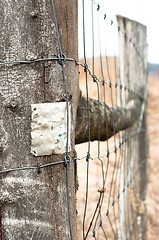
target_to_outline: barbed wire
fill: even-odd
[[[138,92],[132,89],[125,85],[124,85],[119,81],[113,82],[110,80],[101,79],[101,80],[94,74],[92,73],[88,64],[80,62],[73,58],[66,57],[66,55],[62,54],[57,54],[57,56],[56,57],[40,58],[29,60],[23,60],[5,61],[1,61],[0,59],[0,67],[5,66],[11,66],[27,64],[31,64],[48,61],[58,61],[60,65],[62,61],[63,64],[66,64],[67,60],[69,62],[74,62],[75,64],[80,66],[83,67],[84,72],[88,72],[89,74],[92,78],[93,82],[97,82],[102,83],[109,86],[110,88],[113,87],[118,88],[121,90],[127,91],[136,95],[142,99],[142,100],[146,100],[146,98]],[[55,55],[56,54],[52,55],[55,56]]]
[[[142,44],[142,46],[137,46],[135,36],[136,32],[130,37],[127,32],[117,25],[112,19],[108,19],[107,14],[102,9],[98,1],[98,4],[93,0],[91,2],[91,9],[88,10],[91,12],[92,29],[89,25],[89,31],[92,30],[92,37],[90,34],[89,38],[92,43],[92,68],[88,63],[86,56],[85,23],[86,25],[84,0],[83,1],[83,20],[82,18],[84,33],[83,41],[84,49],[84,63],[78,64],[84,69],[85,75],[86,95],[88,99],[92,86],[90,84],[90,91],[88,88],[88,74],[96,85],[96,97],[98,101],[98,106],[97,126],[98,138],[96,146],[97,153],[94,157],[90,150],[90,140],[89,143],[89,152],[87,149],[85,155],[77,158],[77,162],[83,162],[84,158],[86,160],[85,171],[85,198],[83,210],[83,220],[82,224],[83,232],[83,240],[84,240],[92,236],[94,239],[98,239],[98,233],[99,235],[99,239],[117,239],[120,235],[122,240],[128,240],[133,234],[132,230],[134,226],[136,218],[137,217],[131,218],[132,210],[127,204],[131,205],[131,201],[129,196],[126,197],[128,190],[135,185],[141,170],[146,161],[134,162],[131,152],[136,150],[131,146],[145,131],[142,126],[143,117],[146,109],[147,97],[146,91],[147,85],[143,90],[144,94],[135,90],[134,89],[133,83],[131,83],[127,86],[121,82],[120,75],[118,80],[116,72],[116,64],[117,58],[114,57],[115,76],[113,82],[109,72],[109,66],[107,56],[106,59],[106,63],[104,66],[101,54],[100,31],[97,33],[94,32],[94,11],[98,11],[103,17],[103,22],[108,20],[110,26],[114,27],[115,31],[122,34],[129,44],[130,43],[135,52],[134,58],[141,60],[143,72],[146,72],[145,56],[143,56],[144,49],[147,47],[147,44]],[[123,97],[125,93],[133,94],[142,100],[142,105],[139,119],[134,127],[135,131],[132,131],[131,129],[114,134],[111,140],[106,138],[104,155],[100,146],[100,120],[99,101],[100,103],[99,88],[100,84],[103,89],[103,102],[107,104],[107,94],[105,86],[108,86],[110,91],[110,104],[113,108],[116,103],[114,100],[114,95],[112,98],[112,89],[116,91],[119,90],[118,98],[120,101],[120,106],[124,108]],[[91,216],[89,212],[90,194],[92,194],[90,187],[91,177],[90,169],[91,165],[98,167],[99,164],[100,174],[100,188],[99,195],[96,196],[96,203],[93,210],[91,206]],[[94,35],[98,35],[99,47],[99,60],[98,64],[100,68],[100,77],[95,74],[95,54],[94,50],[95,46]],[[126,206],[123,205],[122,210],[120,201],[127,201]],[[104,67],[107,69],[108,79],[103,72]],[[122,214],[126,215],[125,226],[122,218]],[[106,121],[105,126],[106,135],[108,131],[108,126]],[[123,183],[120,179],[123,173]],[[98,14],[96,21],[98,26]],[[105,112],[105,120],[107,118],[106,111]],[[112,115],[113,126],[115,125]],[[101,230],[103,238],[100,237]],[[88,123],[90,126],[89,117],[88,117]],[[96,161],[97,165],[92,164]],[[109,177],[110,169],[111,168],[111,174]],[[137,212],[135,216],[139,216]],[[124,228],[126,233],[125,234],[123,228]],[[96,4],[96,10],[94,7]],[[110,168],[110,162],[112,166]],[[99,25],[97,30],[99,30]],[[128,151],[130,152],[128,156]]]
[[[60,160],[56,162],[52,162],[45,164],[39,164],[32,166],[28,166],[18,167],[6,169],[0,169],[0,174],[8,173],[17,171],[28,170],[37,170],[37,173],[40,173],[40,171],[42,168],[46,168],[51,167],[55,165],[62,164],[67,164],[69,163],[65,160],[67,159],[63,160]]]
[[[98,11],[102,14],[103,18],[103,19],[108,21],[112,27],[114,26],[117,31],[122,33],[124,36],[124,37],[128,39],[128,40],[132,45],[136,52],[137,56],[139,56],[141,59],[143,63],[143,66],[145,66],[144,61],[145,63],[145,60],[142,55],[141,50],[144,48],[142,47],[147,48],[148,44],[143,45],[139,47],[140,46],[136,45],[135,41],[133,40],[134,36],[132,35],[133,36],[128,35],[126,31],[119,26],[118,24],[114,23],[114,22],[113,18],[107,16],[108,14],[104,10],[99,3],[94,0],[91,1],[96,5],[96,10]],[[134,31],[133,34],[135,34]]]

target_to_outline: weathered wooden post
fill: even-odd
[[[146,127],[145,123],[146,119],[145,113],[147,93],[147,48],[146,27],[139,23],[123,17],[121,16],[117,16],[119,27],[120,69],[120,79],[123,86],[122,103],[122,107],[124,107],[134,93],[137,99],[138,98],[142,99],[142,106],[139,120],[129,129],[125,131],[125,135],[131,139],[126,143],[125,160],[122,167],[121,184],[121,192],[124,188],[125,190],[120,202],[121,220],[120,218],[121,228],[120,234],[124,239],[127,237],[136,236],[141,237],[138,239],[146,239],[146,213],[143,200],[145,201],[147,180],[146,171],[147,144],[146,131]],[[124,91],[125,86],[133,91]]]
[[[0,2],[0,93],[0,149],[0,204],[1,208],[0,219],[0,240],[45,239],[45,240],[76,239],[76,215],[75,198],[74,175],[74,134],[76,114],[79,90],[78,89],[78,68],[73,61],[68,61],[67,58],[77,58],[77,49],[78,45],[77,32],[77,1],[49,1],[39,0],[38,2],[34,0],[15,1],[4,0]],[[71,109],[71,117],[69,114],[69,109]],[[49,62],[47,58],[53,58]],[[17,61],[22,62],[17,65]],[[60,114],[59,120],[56,120]]]

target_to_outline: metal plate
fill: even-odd
[[[31,107],[32,111],[31,134],[31,153],[36,156],[39,156],[55,154],[62,154],[66,152],[66,147],[67,141],[68,139],[68,148],[70,152],[70,131],[71,123],[70,125],[71,117],[70,111],[71,107],[69,103],[69,108],[68,117],[69,121],[68,134],[67,131],[67,113],[66,102],[59,102],[57,103],[44,103],[32,104]]]

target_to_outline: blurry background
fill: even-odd
[[[148,229],[148,240],[157,240],[159,235],[159,194],[158,196],[159,182],[158,180],[159,176],[159,124],[159,52],[158,48],[159,38],[159,33],[158,24],[159,20],[158,7],[158,0],[153,0],[141,1],[135,0],[131,1],[125,0],[104,0],[100,2],[100,8],[105,11],[106,16],[107,32],[105,32],[103,27],[97,20],[94,24],[94,31],[98,33],[100,25],[102,34],[100,38],[100,42],[97,35],[94,40],[95,48],[94,52],[97,62],[98,60],[100,51],[105,55],[105,46],[104,48],[105,37],[107,40],[107,54],[109,57],[110,65],[110,71],[113,76],[113,63],[112,56],[118,56],[119,51],[118,48],[118,35],[116,30],[117,26],[116,18],[116,14],[132,19],[141,23],[147,27],[148,57],[148,94],[147,117],[147,125],[149,144],[148,167],[148,184],[146,204],[147,205]],[[91,20],[91,11],[89,11],[84,13],[87,15],[87,21],[85,25],[85,53],[87,58],[91,63],[92,50],[93,46],[90,37],[92,31]],[[84,57],[83,44],[82,4],[82,0],[79,0],[79,58],[81,61]],[[81,70],[80,75],[80,87],[85,94],[84,74]],[[80,195],[78,199],[78,205],[79,213],[81,207],[85,200],[84,196]],[[93,173],[92,184],[96,184],[96,179],[100,173],[92,169]],[[77,151],[81,153],[83,157],[85,153],[83,147],[77,146]],[[91,1],[85,1],[85,9],[91,9]],[[96,98],[96,90],[91,87],[90,96]],[[94,17],[98,20],[98,12],[94,12]],[[84,174],[85,169],[80,168]],[[98,7],[98,1],[94,1],[96,4]],[[83,188],[85,187],[80,185],[79,188]],[[98,73],[101,69],[96,70]],[[82,185],[82,182],[78,183]]]
[[[108,0],[104,0],[102,1],[95,1],[96,3],[100,2],[100,4],[101,8],[105,11],[107,19],[114,20],[115,22],[115,15],[123,15],[123,16],[139,22],[143,24],[147,27],[147,31],[148,51],[148,62],[150,63],[154,63],[159,64],[159,53],[158,48],[159,38],[158,21],[159,23],[158,1],[156,0],[146,0],[148,1],[140,0]],[[82,43],[82,29],[81,18],[82,16],[80,14],[79,19],[79,56],[82,56],[83,51],[81,41]],[[90,34],[91,29],[91,15],[89,11],[87,13],[88,19],[87,17],[87,21],[90,22],[90,24],[88,28],[87,29],[87,33]],[[87,9],[91,8],[91,1],[85,1],[86,10]],[[82,11],[82,0],[79,0],[79,13],[83,12]],[[89,54],[91,50],[90,44],[89,47]],[[111,48],[110,54],[112,54],[112,50]]]

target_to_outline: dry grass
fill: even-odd
[[[149,77],[149,84],[148,115],[148,126],[149,148],[148,171],[149,180],[148,187],[146,205],[147,203],[148,229],[148,240],[156,240],[159,233],[159,202],[158,193],[159,185],[158,176],[159,170],[158,157],[159,135],[159,129],[158,125],[159,121],[159,76],[154,75],[154,76]],[[106,167],[107,161],[106,157],[100,161],[99,154],[99,148],[100,150],[100,156],[105,156],[106,156],[106,142],[98,144],[98,142],[92,142],[90,152],[91,156],[94,160],[90,162],[89,173],[89,191],[88,198],[87,217],[85,223],[85,229],[87,229],[89,225],[97,205],[99,198],[99,194],[98,189],[102,189],[102,165],[104,162],[104,170]],[[82,238],[82,225],[84,208],[85,198],[85,194],[87,163],[84,159],[78,162],[79,189],[77,193],[78,226],[79,240],[83,239]],[[108,172],[107,187],[105,191],[105,204],[102,210],[105,221],[104,226],[108,235],[109,239],[114,239],[111,238],[112,232],[108,219],[105,218],[105,214],[107,210],[107,201],[110,189],[112,172],[113,172],[115,161],[114,162],[115,156],[113,152],[114,141],[113,139],[109,141],[109,146],[111,150],[112,148],[112,153],[109,164]],[[110,88],[109,85],[105,85],[105,90],[100,82],[99,83],[99,89],[100,95],[102,95],[102,91],[106,90],[107,95],[106,96],[108,105],[112,105],[111,96],[113,96],[113,104],[116,104],[116,88]],[[93,82],[91,78],[88,73],[89,93],[89,97],[97,99],[97,84]],[[88,147],[87,143],[81,145],[77,145],[76,148],[79,158],[86,156]],[[84,73],[83,68],[80,68],[80,87],[84,96],[86,93],[86,89],[84,77]],[[114,68],[114,59],[110,57],[109,61],[109,65],[111,80],[115,82],[115,74],[113,70]],[[100,67],[100,58],[96,62],[96,70],[95,74],[99,77],[99,80],[102,80],[102,75]],[[97,233],[97,239],[102,240],[103,233],[100,229]],[[118,226],[119,223],[118,214],[118,204],[115,208],[117,218],[116,220]],[[116,168],[117,179],[117,189],[118,187],[119,177],[118,170]],[[105,79],[108,79],[108,75],[106,76],[107,73],[104,73]],[[90,234],[88,239],[94,239]],[[91,61],[90,59],[88,65],[91,66]],[[99,100],[104,100],[101,96]],[[117,154],[120,156],[120,153]]]
[[[159,75],[151,75],[153,76],[149,76],[149,89],[148,108],[148,112],[147,110],[148,116],[148,127],[149,147],[148,176],[149,178],[147,194],[147,205],[148,225],[148,240],[155,240],[158,238],[159,234],[159,196],[158,192],[159,186],[159,162],[158,158],[159,154],[159,124],[158,126],[159,120]]]

